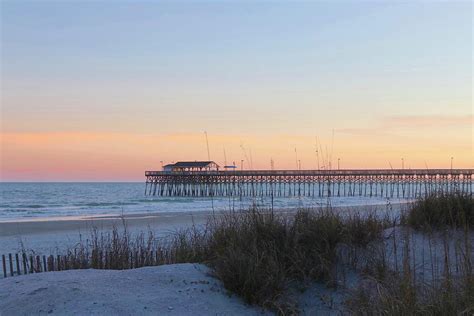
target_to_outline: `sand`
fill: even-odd
[[[131,232],[146,231],[151,230],[158,236],[170,234],[177,230],[194,225],[203,225],[207,220],[208,216],[213,214],[208,212],[196,212],[192,213],[168,213],[146,214],[135,214],[130,216],[118,217],[114,216],[94,217],[53,218],[36,220],[25,220],[14,222],[0,222],[0,254],[13,253],[22,249],[33,250],[38,253],[43,254],[55,253],[73,246],[81,239],[87,239],[90,235],[92,229],[97,228],[102,231],[109,232],[114,226],[121,227],[126,223],[127,227]]]
[[[212,212],[181,212],[179,213],[176,212],[172,213],[139,214],[119,216],[77,217],[71,217],[25,220],[6,222],[0,222],[0,237],[33,234],[48,232],[75,231],[87,230],[93,227],[106,228],[110,228],[114,226],[122,226],[124,220],[128,227],[137,227],[135,226],[145,227],[149,226],[153,228],[171,230],[175,228],[190,225],[194,222],[199,223],[205,222],[208,216],[212,215]]]
[[[209,275],[209,270],[206,266],[198,264],[177,264],[154,267],[148,267],[130,270],[74,270],[27,275],[0,280],[0,315],[120,315],[262,315],[261,309],[245,304],[241,299],[234,295],[230,295],[223,287],[221,282]]]
[[[31,219],[25,219],[14,221],[0,222],[0,255],[17,252],[21,249],[33,250],[37,253],[49,255],[72,247],[81,239],[87,239],[90,235],[91,229],[95,227],[103,231],[109,231],[114,226],[122,227],[124,221],[131,233],[136,232],[152,230],[156,236],[163,236],[171,234],[177,230],[194,225],[204,225],[210,216],[219,216],[223,213],[219,211],[201,211],[199,212],[169,212],[136,214],[120,216],[72,217]],[[343,214],[350,214],[356,212],[379,212],[382,217],[386,214],[397,217],[402,209],[408,204],[398,204],[389,206],[383,205],[355,206],[347,206],[334,208],[334,210]],[[297,209],[280,209],[274,211],[286,214],[293,214]]]
[[[238,297],[227,292],[220,281],[211,276],[207,267],[199,264],[177,264],[120,271],[108,270],[74,270],[36,274],[0,279],[0,315],[61,314],[113,315],[147,314],[204,315],[247,315],[270,314],[257,307],[247,305]],[[446,232],[429,236],[406,228],[398,227],[385,229],[384,240],[388,265],[393,269],[402,264],[400,254],[395,253],[393,249],[403,249],[407,236],[411,245],[410,249],[412,269],[417,274],[417,280],[431,282],[431,275],[441,276],[445,269],[444,262],[445,246],[443,237]],[[351,288],[356,287],[362,280],[362,275],[350,268],[345,270],[342,285],[336,289],[328,288],[323,284],[313,283],[303,292],[295,290],[294,297],[302,313],[306,315],[337,315],[344,312],[344,302]],[[32,238],[36,240],[41,236],[59,236],[70,233],[77,235],[77,231],[97,226],[105,228],[115,224],[121,224],[122,219],[114,217],[47,221],[12,223],[1,223],[0,228],[6,228],[0,235],[2,239],[15,238],[17,229],[21,229],[27,232],[23,238]],[[204,223],[211,213],[179,213],[163,214],[126,216],[127,225],[141,231],[142,227],[161,228],[168,231],[193,224]],[[348,215],[354,212],[377,212],[382,216],[389,214],[396,217],[407,205],[392,205],[392,207],[345,207],[334,210]],[[464,235],[454,231],[449,234],[449,257],[455,258],[455,246]],[[450,270],[456,271],[455,261],[449,262]],[[471,245],[474,245],[474,235],[470,233]],[[283,213],[291,213],[296,210],[279,210]],[[432,247],[433,255],[428,255],[427,250]],[[369,251],[367,261],[373,256]],[[437,271],[430,271],[431,267],[435,267]],[[364,263],[363,255],[359,260]],[[51,228],[55,233],[47,232]],[[377,253],[377,249],[368,248]]]

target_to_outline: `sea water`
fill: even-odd
[[[370,205],[382,205],[390,203],[406,202],[406,199],[389,199],[382,197],[333,197],[329,199],[325,197],[260,197],[256,198],[235,196],[231,197],[171,197],[145,196],[145,183],[99,183],[0,183],[0,221],[9,221],[29,219],[42,219],[52,217],[92,216],[170,212],[195,212],[215,210],[219,211],[244,209],[254,205],[266,208],[272,207],[276,209],[298,207],[310,207],[325,206],[329,203],[333,206]]]

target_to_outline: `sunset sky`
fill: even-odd
[[[472,26],[473,10],[471,2],[389,2],[331,1],[325,2],[177,1],[117,2],[103,1],[1,1],[1,181],[142,181],[146,170],[159,170],[161,164],[181,160],[208,160],[204,130],[208,133],[211,160],[223,165],[225,151],[228,164],[244,162],[244,169],[269,169],[272,158],[277,169],[295,169],[298,158],[303,169],[316,169],[318,156],[320,165],[336,167],[338,157],[342,168],[400,168],[403,157],[407,168],[449,168],[452,156],[454,168],[473,168],[473,42]]]

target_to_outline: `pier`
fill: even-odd
[[[198,197],[233,197],[251,196],[291,197],[305,196],[310,197],[329,197],[338,196],[351,197],[355,196],[397,198],[414,198],[437,192],[449,192],[460,191],[472,194],[473,184],[473,169],[370,169],[366,170],[231,170],[199,170],[145,171],[146,181],[145,194],[153,196]]]

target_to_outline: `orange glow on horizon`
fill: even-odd
[[[159,170],[161,166],[160,161],[166,163],[182,160],[208,160],[204,134],[151,134],[66,132],[64,133],[1,133],[2,160],[1,165],[1,181],[142,181],[144,170]],[[401,158],[405,159],[405,168],[450,168],[450,156],[454,156],[454,168],[472,168],[472,146],[467,145],[461,141],[451,140],[446,150],[440,151],[439,147],[442,139],[426,139],[421,142],[419,137],[405,137],[381,134],[371,136],[352,134],[336,134],[333,140],[331,134],[319,140],[318,153],[316,153],[316,138],[303,135],[261,135],[257,136],[217,135],[209,135],[211,159],[224,166],[224,147],[227,155],[227,164],[234,162],[239,167],[244,160],[244,169],[270,169],[270,160],[274,159],[275,169],[297,169],[296,153],[303,169],[316,169],[319,157],[319,165],[328,168],[330,159],[333,170],[337,168],[337,161],[340,157],[340,169],[385,168],[401,168]]]

